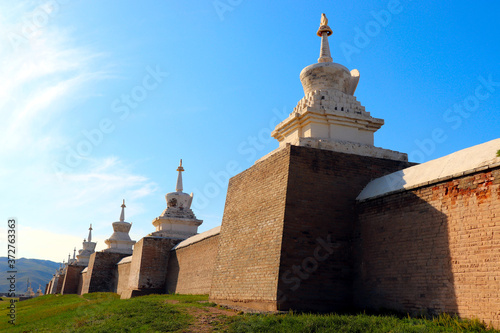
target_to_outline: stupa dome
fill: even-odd
[[[324,13],[322,15],[321,24],[318,30],[317,35],[321,37],[321,48],[319,62],[306,67],[300,72],[300,79],[306,96],[310,93],[316,91],[326,91],[334,89],[349,95],[353,95],[359,80],[359,71],[355,70],[349,71],[345,66],[333,62],[330,52],[328,38],[332,33],[331,29],[328,25],[328,21]]]

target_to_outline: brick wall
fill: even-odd
[[[87,278],[87,274],[86,271],[81,273],[80,278],[78,284],[77,294],[79,295],[83,295],[83,287],[87,282],[86,283]]]
[[[329,310],[348,306],[351,302],[351,270],[350,241],[355,220],[355,198],[366,184],[372,179],[408,166],[408,163],[335,152],[305,147],[288,146],[232,178],[229,183],[213,282],[210,294],[210,299],[223,304],[237,304],[253,308],[269,310],[284,309]]]
[[[281,309],[292,309],[322,311],[343,310],[351,306],[352,298],[352,265],[351,244],[356,216],[355,211],[356,197],[370,180],[409,166],[407,162],[397,161],[296,146],[291,146],[281,255],[279,287],[279,301]]]
[[[360,203],[359,210],[357,253],[358,260],[355,281],[355,302],[359,307],[387,308],[416,313],[452,312],[468,318],[477,317],[500,328],[500,170],[496,168],[405,192],[390,195]]]
[[[95,252],[90,257],[86,278],[84,279],[81,292],[82,294],[94,292],[116,292],[116,288],[118,276],[117,264],[120,260],[129,255],[125,254],[106,252]]]
[[[230,179],[227,194],[219,242],[219,246],[210,295],[210,299],[222,304],[241,304],[259,309],[270,310],[276,310],[278,276],[285,202],[289,155],[289,148],[285,148],[273,155]]]
[[[47,285],[46,288],[45,294],[51,294],[52,292],[52,286],[54,281],[54,277],[52,277],[52,278]]]
[[[64,282],[65,274],[60,274],[58,278],[57,277],[57,282],[54,284],[53,293],[58,294],[60,294],[62,290],[62,287]]]
[[[167,266],[171,248],[180,241],[158,237],[144,237],[135,244],[130,266],[128,288],[121,293],[121,298],[127,298],[152,293],[161,293],[165,292],[166,284]]]
[[[194,294],[208,294],[210,290],[219,241],[219,233],[187,246],[171,251],[167,272],[167,293]]]
[[[131,263],[129,262],[118,265],[118,274],[117,291],[116,289],[117,294],[121,295],[124,291],[128,289],[129,282],[130,276],[130,269]]]
[[[84,266],[68,265],[66,268],[66,273],[64,279],[64,281],[62,287],[61,294],[77,294],[78,290],[78,285],[81,275],[81,271],[85,268]]]

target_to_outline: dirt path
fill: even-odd
[[[200,332],[202,333],[213,332],[219,324],[222,325],[227,321],[227,317],[231,317],[237,315],[237,311],[222,308],[212,307],[208,307],[198,308],[195,307],[187,309],[189,314],[195,317],[195,322],[184,332],[189,333],[193,332],[197,333]]]

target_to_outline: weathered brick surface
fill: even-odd
[[[118,271],[117,268],[117,263],[123,258],[129,255],[126,254],[105,252],[104,252],[95,252],[90,257],[88,268],[82,287],[81,294],[96,292],[116,292],[117,278]]]
[[[118,266],[118,275],[117,290],[117,294],[121,295],[124,291],[128,289],[130,276],[130,268],[131,264],[130,262],[122,264],[116,266]]]
[[[221,232],[220,241],[210,298],[219,303],[233,304],[238,303],[243,306],[271,310],[292,308],[321,310],[332,309],[351,304],[350,240],[355,220],[355,198],[369,180],[408,166],[406,163],[304,147],[288,146],[231,179],[229,184]],[[321,250],[320,236],[325,241],[330,239],[334,247]],[[316,251],[321,263],[315,257]]]
[[[194,294],[208,294],[210,290],[219,241],[219,234],[215,235],[184,247],[171,251],[167,272],[167,293]]]
[[[85,285],[87,277],[87,273],[86,272],[82,272],[80,275],[80,278],[78,282],[77,293],[78,295],[82,295],[83,287]]]
[[[83,266],[70,265],[66,267],[66,273],[64,279],[64,281],[62,287],[61,294],[77,294],[78,292],[78,286],[81,275],[81,271],[86,267]]]
[[[388,308],[412,312],[452,312],[464,317],[477,317],[500,328],[500,170],[497,168],[432,185],[367,201],[359,204],[359,230],[357,246],[357,273],[355,279],[355,301],[359,307]]]
[[[326,311],[345,309],[351,307],[352,293],[352,266],[351,243],[356,217],[355,213],[356,197],[370,180],[409,166],[404,162],[302,147],[292,146],[290,152],[289,172],[280,265],[279,294],[280,309],[292,309]]]
[[[161,293],[165,291],[166,287],[167,266],[171,249],[180,241],[157,237],[144,237],[134,245],[134,250],[130,266],[128,287],[121,294],[121,298],[129,298],[135,295],[141,295],[151,293]]]
[[[60,294],[62,290],[62,287],[64,282],[65,274],[60,274],[58,280],[57,278],[57,282],[54,285],[54,289],[53,293],[58,294]]]
[[[281,238],[282,234],[288,172],[289,148],[286,148],[233,177],[229,183],[227,194],[216,262],[210,295],[210,299],[223,304],[239,303],[261,309],[276,310],[279,263],[281,251]]]

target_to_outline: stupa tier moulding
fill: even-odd
[[[177,169],[178,175],[176,187],[176,191],[165,195],[167,207],[160,216],[154,219],[152,223],[157,230],[148,236],[155,236],[176,239],[185,239],[197,234],[198,226],[202,224],[203,220],[198,220],[191,209],[191,205],[193,198],[193,193],[189,194],[183,192],[182,172],[184,171],[182,164],[182,160],[180,160],[180,164]]]
[[[355,69],[350,71],[342,65],[333,62],[330,51],[328,39],[332,32],[325,14],[322,14],[321,23],[317,33],[321,40],[320,56],[318,62],[304,68],[300,74],[300,78],[305,95],[299,102],[287,119],[278,124],[272,133],[273,137],[279,141],[280,147],[290,144],[354,154],[396,160],[407,161],[407,154],[380,148],[374,146],[374,133],[384,124],[384,120],[372,117],[359,102],[354,95],[360,76],[359,71]]]

